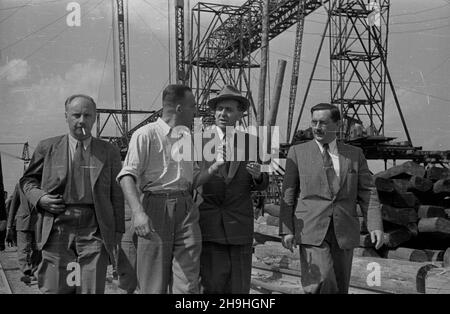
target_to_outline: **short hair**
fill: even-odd
[[[311,108],[311,115],[312,115],[314,111],[325,110],[330,110],[331,114],[331,118],[334,122],[338,122],[341,119],[340,112],[339,108],[337,106],[327,103],[319,103]]]
[[[166,87],[163,92],[162,99],[163,105],[166,104],[175,104],[179,101],[184,99],[186,92],[192,92],[191,88],[187,86],[179,84],[171,84]]]
[[[76,94],[68,97],[65,102],[65,108],[67,111],[67,106],[76,98],[83,98],[90,102],[95,108],[96,106],[96,104],[92,97],[88,96],[89,95],[80,94]]]

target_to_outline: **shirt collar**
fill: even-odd
[[[159,117],[156,122],[163,132],[164,136],[166,136],[170,134],[171,128],[164,120]]]
[[[223,131],[220,127],[216,126],[217,132],[219,136],[220,140],[223,140],[226,134]],[[234,127],[233,130],[231,134],[228,135],[231,136],[235,134],[236,130]]]
[[[329,146],[329,152],[333,154],[337,154],[337,143],[335,138],[333,141],[328,144]],[[321,152],[322,154],[324,149],[323,147],[323,144],[314,139],[314,140],[317,144],[318,145]]]
[[[78,142],[79,141],[75,138],[69,133],[69,142],[72,147],[76,148]],[[83,146],[86,151],[90,145],[92,140],[92,136],[91,136],[86,139],[81,142],[83,142]]]

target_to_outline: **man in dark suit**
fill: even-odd
[[[30,205],[26,197],[23,192],[17,184],[13,193],[8,215],[7,228],[7,241],[10,247],[17,244],[17,250],[18,260],[23,276],[21,280],[27,283],[35,280],[34,275],[41,260],[41,253],[37,247],[35,233],[35,228],[37,217],[36,211],[30,210]]]
[[[339,130],[340,114],[338,107],[323,103],[314,106],[311,110],[314,140],[309,142],[292,146],[287,156],[280,212],[280,231],[283,246],[292,251],[296,244],[300,244],[301,278],[302,285],[306,293],[348,293],[354,247],[359,246],[359,222],[355,205],[359,203],[372,238],[377,249],[382,245],[383,229],[379,202],[371,173],[368,168],[366,160],[360,148],[336,142],[336,134]]]
[[[91,131],[96,115],[96,104],[91,97],[84,95],[72,95],[65,101],[65,114],[69,129],[69,134],[46,139],[39,143],[34,153],[29,166],[20,181],[20,185],[32,207],[37,213],[36,234],[38,246],[42,251],[42,260],[38,269],[38,285],[42,293],[104,293],[108,255],[115,262],[114,255],[124,229],[124,201],[122,192],[115,179],[121,168],[120,153],[113,145],[91,136]]]
[[[204,293],[249,293],[250,286],[253,233],[253,205],[251,197],[251,190],[264,190],[268,185],[268,174],[260,172],[260,164],[240,158],[228,158],[231,149],[226,150],[219,144],[216,153],[219,157],[212,161],[202,160],[200,170],[195,177],[195,186],[199,186],[196,202],[200,211],[200,225],[202,233],[203,243],[200,264],[200,271],[201,283]],[[242,96],[238,90],[231,86],[225,86],[218,97],[209,100],[209,106],[215,114],[214,139],[224,144],[230,148],[232,144],[240,144],[238,138],[243,136],[246,143],[250,143],[248,134],[240,133],[234,129],[236,122],[240,120],[248,107],[248,100]],[[248,147],[241,147],[235,146],[237,154],[243,149],[248,157]]]

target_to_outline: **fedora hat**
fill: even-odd
[[[231,85],[226,85],[220,92],[217,96],[211,99],[207,103],[211,110],[215,110],[217,103],[223,100],[232,99],[238,101],[243,107],[243,111],[247,110],[249,106],[249,102],[247,98],[243,97],[238,89]]]

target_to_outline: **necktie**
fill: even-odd
[[[329,143],[328,145],[327,143],[323,145],[324,150],[323,155],[323,161],[326,174],[328,183],[331,191],[333,195],[336,195],[339,189],[339,180],[334,169],[331,157],[329,153]]]
[[[84,195],[85,187],[85,177],[86,167],[85,160],[83,154],[83,143],[78,140],[75,153],[73,157],[72,166],[72,179],[73,185],[72,192],[72,196],[74,200],[79,200],[83,199]]]
[[[228,148],[227,141],[227,139],[228,138],[224,137],[223,142],[223,149],[226,155],[226,159],[225,166],[224,164],[226,176],[228,176],[230,166],[230,162],[229,160],[230,158],[229,153],[230,155],[230,150],[226,148]]]

